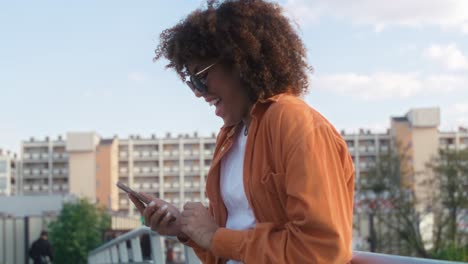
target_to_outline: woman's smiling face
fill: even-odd
[[[251,103],[245,89],[241,87],[239,75],[232,71],[228,70],[220,64],[216,63],[213,66],[209,67],[213,62],[204,62],[198,62],[188,63],[188,70],[192,76],[204,69],[209,68],[205,71],[195,77],[201,80],[206,84],[207,89],[205,93],[202,93],[192,87],[191,88],[197,97],[203,97],[207,103],[216,108],[215,114],[223,119],[225,126],[235,125],[248,117]]]

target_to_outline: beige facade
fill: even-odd
[[[411,110],[403,117],[392,118],[392,124],[391,128],[393,132],[393,137],[401,153],[405,154],[408,158],[404,165],[407,165],[409,173],[401,180],[404,186],[413,188],[418,202],[418,210],[423,210],[431,205],[431,193],[434,191],[427,187],[427,182],[433,182],[433,172],[428,168],[428,164],[437,155],[439,147],[439,132],[438,128],[440,124],[440,112],[438,108],[421,108]]]
[[[107,139],[101,140],[97,148],[96,159],[96,197],[98,203],[114,211],[118,211],[118,192],[115,186],[118,180],[118,139]]]
[[[96,149],[99,142],[99,137],[94,133],[67,133],[67,142],[66,146],[69,157],[69,192],[80,197],[84,197],[89,199],[92,201],[96,201]]]

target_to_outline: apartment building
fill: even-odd
[[[55,140],[51,140],[48,136],[43,140],[38,140],[34,138],[22,142],[21,151],[21,158],[22,164],[17,183],[17,194],[22,195],[65,194],[69,192],[69,170],[68,153],[66,150],[66,141],[60,136]]]
[[[461,127],[456,131],[445,131],[439,132],[438,136],[439,142],[439,147],[444,149],[455,150],[462,150],[468,148],[468,128],[462,127]]]
[[[121,180],[136,190],[150,194],[181,207],[187,201],[198,201],[207,203],[204,190],[206,176],[210,167],[216,139],[214,134],[210,137],[201,137],[196,134],[172,136],[168,133],[163,137],[134,135],[122,140],[116,136],[111,139],[101,139],[96,133],[68,133],[66,139],[59,137],[53,141],[48,138],[44,140],[31,139],[22,143],[21,153],[22,171],[18,176],[16,187],[19,194],[31,195],[38,194],[64,194],[69,193],[90,198],[111,209],[126,214],[135,214],[135,209],[124,192],[115,187],[115,181]],[[389,128],[386,133],[373,133],[367,129],[351,134],[342,133],[353,159],[358,183],[365,183],[369,170],[378,160],[381,155],[387,153],[398,142],[410,147],[409,152],[414,175],[404,180],[404,184],[414,186],[416,193],[423,196],[428,192],[417,183],[427,178],[426,164],[437,152],[438,148],[465,149],[468,145],[468,129],[461,128],[457,131],[439,132],[440,112],[438,108],[411,109],[406,115],[390,118]]]
[[[364,182],[366,181],[366,177],[369,169],[373,167],[381,154],[387,154],[390,150],[392,139],[390,133],[373,133],[369,130],[364,130],[360,129],[359,133],[353,134],[346,134],[342,132],[342,135],[347,143],[348,149],[355,165],[355,177],[356,181],[362,180]]]
[[[206,176],[210,167],[212,157],[215,146],[215,136],[209,137],[200,137],[195,134],[193,136],[187,135],[181,135],[175,138],[168,133],[165,138],[158,138],[154,135],[149,138],[143,138],[139,136],[132,136],[128,139],[119,141],[119,180],[129,184],[132,188],[158,197],[174,204],[181,208],[185,202],[190,201],[207,203],[204,190]],[[134,213],[134,208],[123,191],[119,190],[119,207],[122,212]]]
[[[96,201],[113,210],[134,215],[135,209],[124,192],[115,187],[116,180],[121,180],[136,190],[147,193],[168,201],[180,207],[187,201],[196,201],[207,202],[204,191],[204,183],[210,166],[215,144],[215,135],[208,137],[200,137],[196,134],[173,137],[168,133],[164,138],[132,136],[127,139],[120,140],[115,137],[111,139],[101,139],[96,133],[68,133],[66,139],[59,137],[55,141],[48,138],[42,140],[32,139],[22,142],[22,172],[17,185],[21,195],[65,194],[70,193]]]
[[[18,173],[19,165],[19,160],[17,159],[17,155],[9,151],[4,151],[0,148],[0,196],[10,196],[16,194],[16,182]]]

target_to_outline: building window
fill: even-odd
[[[0,178],[0,189],[6,189],[7,185],[7,179],[5,178]]]
[[[5,173],[6,171],[7,162],[5,161],[0,161],[0,173]]]

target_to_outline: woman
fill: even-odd
[[[206,9],[195,11],[179,23],[161,34],[161,42],[156,52],[156,60],[164,57],[170,61],[167,67],[173,68],[197,96],[216,108],[215,113],[225,121],[218,136],[212,164],[207,177],[206,193],[211,203],[208,210],[200,203],[186,203],[182,212],[164,201],[156,199],[145,209],[134,197],[130,197],[143,215],[147,224],[162,235],[176,235],[184,243],[192,247],[203,263],[348,263],[351,258],[351,244],[354,173],[353,163],[343,139],[326,119],[299,98],[308,90],[306,52],[303,44],[278,5],[261,0],[237,0],[218,3],[210,0]],[[169,221],[173,215],[177,221]]]

